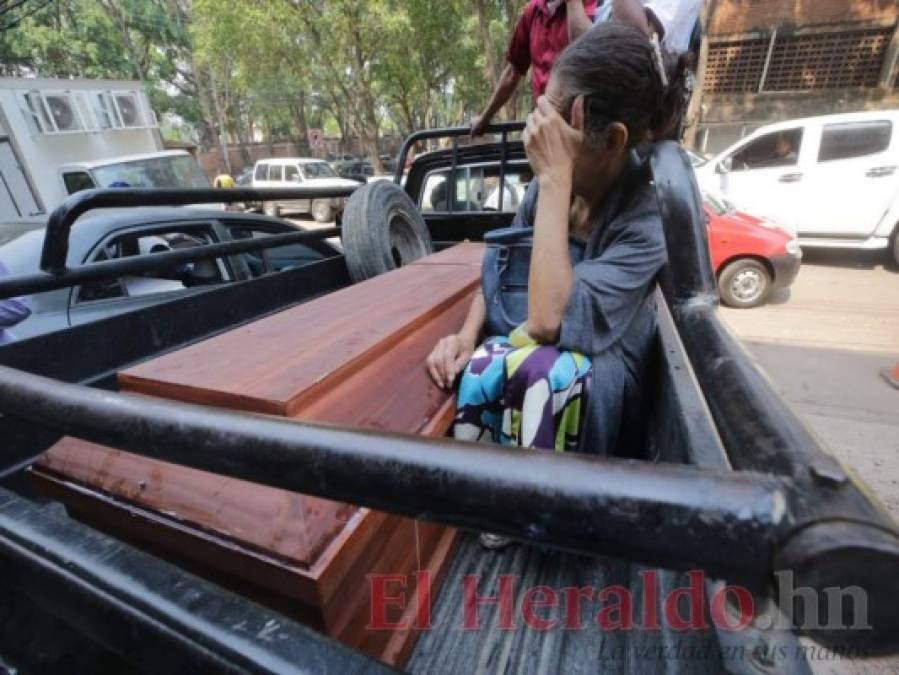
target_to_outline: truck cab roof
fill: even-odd
[[[65,164],[60,167],[60,172],[64,172],[74,170],[82,170],[89,171],[97,167],[164,157],[168,157],[191,156],[186,150],[168,150],[148,153],[143,153],[105,158],[91,161],[81,162],[73,162]]]

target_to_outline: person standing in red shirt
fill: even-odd
[[[523,76],[530,68],[532,93],[535,102],[544,93],[552,66],[558,56],[569,43],[573,27],[566,4],[575,3],[582,4],[586,15],[592,19],[596,10],[596,0],[529,0],[515,27],[506,55],[506,63],[498,84],[483,114],[472,119],[471,136],[482,135],[494,116],[511,97]],[[574,17],[580,19],[582,15],[578,12]]]

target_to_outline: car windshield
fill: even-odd
[[[722,216],[732,214],[735,210],[735,206],[723,197],[714,195],[708,192],[703,192],[703,202],[717,215]]]
[[[209,180],[200,168],[195,159],[189,156],[178,155],[172,156],[156,157],[113,164],[94,168],[91,173],[97,184],[102,187],[169,188],[210,188]]]
[[[331,167],[331,166],[324,162],[316,162],[303,165],[302,170],[306,179],[323,178],[328,178],[337,177],[337,175]]]

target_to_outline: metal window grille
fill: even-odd
[[[704,87],[706,92],[717,93],[745,93],[758,91],[759,84],[763,70],[768,47],[768,38],[720,42],[710,44],[706,66]]]
[[[764,87],[764,91],[814,90],[877,86],[883,59],[892,34],[892,28],[875,28],[855,31],[779,37],[776,41]]]
[[[761,91],[788,91],[833,89],[876,86],[892,33],[891,27],[850,31],[793,35],[776,35],[767,74],[764,69],[770,38],[734,40],[712,43],[709,48],[704,87],[710,93],[748,93]],[[899,89],[899,75],[893,85]]]

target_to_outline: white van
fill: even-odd
[[[324,188],[337,187],[359,187],[359,182],[339,177],[329,164],[322,160],[306,158],[272,158],[257,161],[254,168],[252,183],[253,188],[320,187]],[[316,222],[330,222],[343,210],[347,198],[324,198],[318,199],[268,201],[263,204],[263,210],[267,215],[278,217],[282,209],[311,213]]]
[[[695,169],[700,186],[711,192],[720,192],[743,210],[779,223],[798,233],[801,246],[875,250],[888,249],[899,264],[899,129],[899,110],[825,116],[787,121],[762,127]]]

